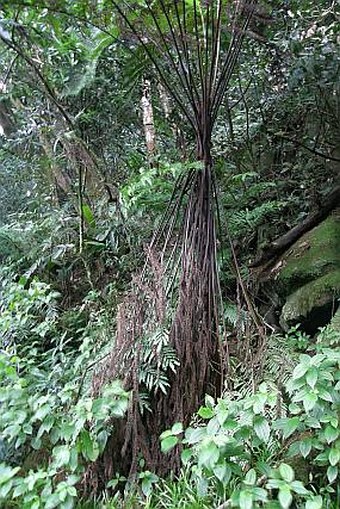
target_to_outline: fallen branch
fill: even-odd
[[[250,264],[250,267],[255,268],[266,264],[269,262],[273,262],[290,247],[304,234],[316,226],[328,216],[335,208],[340,207],[340,186],[338,186],[325,198],[322,207],[317,211],[311,214],[304,220],[282,236],[267,246],[263,252]]]

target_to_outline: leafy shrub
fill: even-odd
[[[1,445],[0,470],[0,502],[6,507],[16,507],[33,509],[59,507],[65,509],[74,507],[78,495],[78,484],[85,470],[87,463],[96,461],[103,450],[112,427],[112,419],[124,417],[129,401],[129,394],[123,390],[118,380],[104,387],[101,394],[95,398],[88,395],[88,391],[81,391],[91,356],[94,352],[89,338],[85,338],[78,352],[63,353],[63,345],[59,342],[54,350],[50,350],[44,355],[33,349],[24,348],[25,356],[16,355],[13,348],[8,347],[0,352],[0,403],[1,407],[0,424]],[[30,323],[34,327],[34,320]]]
[[[216,404],[208,395],[205,406],[199,408],[200,425],[184,430],[179,422],[161,436],[162,450],[166,453],[176,446],[182,447],[181,457],[190,478],[196,485],[199,494],[204,497],[213,492],[220,502],[226,501],[226,507],[237,507],[241,509],[253,509],[261,507],[288,509],[293,506],[308,509],[319,509],[329,506],[336,496],[335,482],[338,477],[338,467],[340,460],[339,416],[340,400],[340,353],[338,349],[324,348],[314,355],[302,354],[285,388],[288,398],[288,414],[279,416],[283,395],[274,387],[262,382],[255,394],[237,399],[226,397],[219,399]]]

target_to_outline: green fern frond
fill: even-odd
[[[175,373],[179,365],[176,353],[174,349],[169,343],[169,331],[164,328],[159,328],[151,335],[145,338],[144,339],[142,349],[142,360],[139,372],[139,381],[145,385],[148,390],[156,392],[160,390],[164,393],[166,393],[169,387],[168,377],[167,374],[169,370]]]

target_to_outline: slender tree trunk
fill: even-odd
[[[143,93],[141,101],[142,112],[143,116],[143,122],[147,151],[151,163],[156,150],[155,130],[153,108],[151,98],[151,82],[147,79],[143,79]]]

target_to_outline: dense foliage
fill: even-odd
[[[335,509],[340,506],[339,468],[340,462],[340,339],[339,310],[340,288],[335,277],[329,284],[327,302],[320,295],[320,320],[309,314],[303,324],[284,322],[279,316],[288,294],[279,284],[277,272],[287,261],[271,257],[277,238],[312,221],[310,228],[339,208],[339,195],[340,13],[337,2],[228,0],[143,1],[77,0],[3,0],[0,6],[0,504],[1,508],[145,508]],[[323,241],[327,255],[337,250],[339,235]],[[339,273],[335,252],[331,275]],[[305,241],[301,252],[311,249]]]

